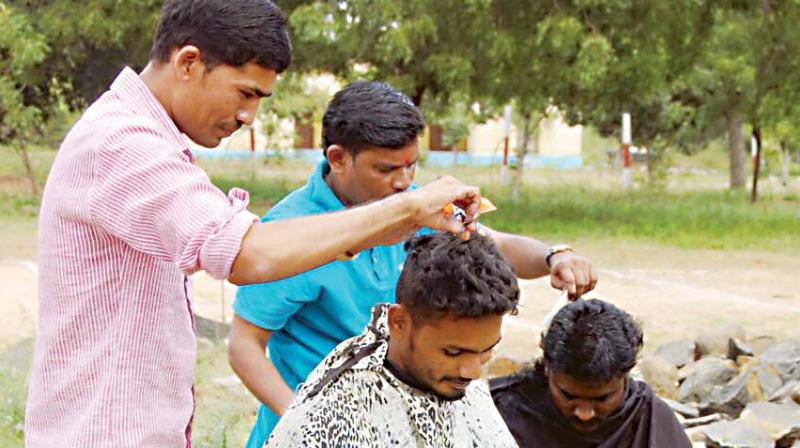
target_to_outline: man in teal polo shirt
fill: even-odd
[[[296,276],[274,282],[240,287],[234,305],[235,314],[230,335],[229,357],[233,369],[261,403],[255,425],[246,446],[260,448],[293,398],[294,392],[312,370],[338,343],[361,332],[370,319],[372,306],[395,301],[394,291],[405,257],[402,244],[391,246],[379,246]],[[269,221],[335,211],[373,201],[411,188],[418,155],[418,137],[424,128],[424,121],[420,112],[406,96],[386,84],[374,82],[355,82],[336,94],[323,117],[323,142],[325,157],[303,187],[294,191],[272,208],[261,220]],[[596,277],[591,263],[562,245],[552,247],[534,239],[494,231],[483,226],[480,230],[491,237],[520,278],[535,278],[550,274],[553,287],[569,290],[574,297],[594,288]],[[269,351],[269,360],[264,355],[265,346]]]

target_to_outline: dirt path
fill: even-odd
[[[600,282],[597,289],[597,295],[619,305],[641,320],[645,329],[647,351],[669,339],[695,335],[709,327],[735,323],[742,325],[749,336],[768,334],[779,336],[800,336],[800,293],[796,285],[797,274],[800,269],[800,254],[775,254],[760,252],[731,252],[682,250],[639,244],[618,244],[607,242],[578,242],[577,246],[600,267]],[[36,264],[34,256],[22,257],[27,245],[20,243],[14,247],[14,255],[0,258],[0,348],[35,333],[37,300]],[[541,321],[557,298],[558,293],[550,288],[548,280],[522,281],[523,301],[519,315],[508,319],[504,341],[500,350],[517,352],[520,356],[535,350]],[[225,284],[223,304],[223,284],[201,273],[195,276],[195,312],[209,318],[230,320],[232,312],[230,306],[235,294],[235,285]],[[29,242],[27,248],[33,254],[33,243]]]

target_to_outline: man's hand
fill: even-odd
[[[551,257],[551,263],[552,267],[550,272],[551,284],[553,288],[561,290],[567,289],[570,299],[575,299],[592,290],[596,286],[597,278],[592,262],[588,259],[570,252],[562,252],[556,254]]]
[[[464,238],[468,238],[470,233],[476,230],[475,222],[478,217],[481,196],[478,187],[466,185],[451,177],[445,176],[423,187],[409,193],[415,208],[415,222],[417,226],[446,231],[460,235]],[[452,202],[465,211],[467,216],[466,225],[459,219],[452,219],[444,213],[444,207]]]

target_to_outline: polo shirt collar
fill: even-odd
[[[326,211],[337,211],[346,209],[344,205],[334,193],[323,177],[331,171],[327,160],[323,159],[318,165],[309,178],[307,183],[309,187],[311,199],[322,206]]]

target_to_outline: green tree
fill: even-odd
[[[35,32],[27,17],[6,4],[0,1],[0,52],[3,56],[0,60],[0,144],[13,148],[21,157],[29,181],[32,195],[38,196],[38,187],[28,151],[28,145],[34,138],[42,127],[42,122],[51,111],[44,105],[39,105],[31,100],[37,96],[38,86],[29,83],[30,75],[46,57],[49,50],[43,35]]]

